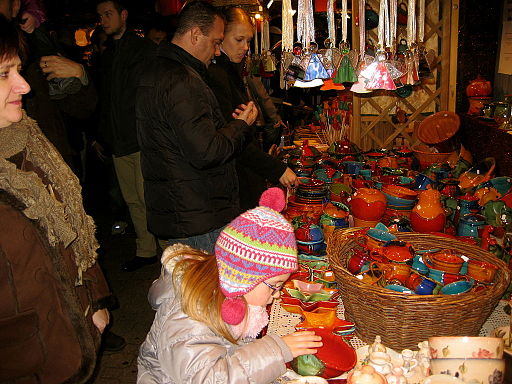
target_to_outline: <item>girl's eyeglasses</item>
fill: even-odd
[[[270,284],[264,281],[261,282],[264,284],[272,290],[272,295],[270,296],[275,296],[276,294],[280,294],[281,291],[283,287],[283,285],[282,285],[278,287]]]

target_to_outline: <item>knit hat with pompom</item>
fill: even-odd
[[[221,291],[226,297],[221,309],[221,316],[226,323],[233,325],[240,324],[245,315],[245,301],[240,298],[245,294],[250,291],[263,281],[275,276],[294,272],[298,269],[297,256],[297,247],[293,227],[279,212],[285,208],[285,199],[284,192],[278,188],[270,188],[263,193],[259,202],[260,206],[247,211],[236,218],[226,226],[217,239],[215,249]]]

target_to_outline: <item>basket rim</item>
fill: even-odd
[[[506,264],[491,253],[473,245],[465,243],[459,240],[430,234],[418,233],[411,233],[399,232],[395,234],[399,240],[408,239],[408,242],[413,243],[413,238],[420,236],[424,239],[431,239],[440,242],[455,245],[446,247],[450,249],[457,249],[457,245],[461,248],[466,248],[471,252],[482,254],[488,254],[488,256],[493,257],[493,261],[498,267],[498,271],[495,284],[491,287],[482,291],[476,292],[468,292],[458,295],[428,295],[410,294],[393,291],[376,285],[371,285],[358,279],[341,264],[340,258],[335,258],[330,251],[330,248],[337,238],[349,235],[364,228],[354,227],[351,228],[337,229],[331,235],[328,240],[327,253],[331,267],[344,278],[344,282],[358,287],[364,290],[366,294],[373,294],[384,297],[401,299],[399,300],[404,301],[416,302],[419,300],[423,302],[456,303],[464,303],[469,304],[487,298],[493,298],[502,294],[508,286],[510,282],[511,274]],[[472,258],[473,254],[467,256]],[[476,259],[481,259],[477,255]]]

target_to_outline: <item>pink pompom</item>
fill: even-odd
[[[267,207],[272,209],[280,213],[285,207],[286,203],[285,195],[282,189],[275,187],[266,190],[261,196],[259,201],[259,205]]]
[[[226,298],[222,304],[221,309],[221,316],[224,322],[231,325],[236,325],[240,324],[243,320],[245,316],[246,312],[246,302],[240,297],[233,298]]]

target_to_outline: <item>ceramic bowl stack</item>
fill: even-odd
[[[504,345],[504,340],[501,338],[493,337],[441,336],[439,337],[429,337],[429,342],[431,357],[430,366],[433,375],[442,374],[446,374],[457,378],[467,383],[485,383],[500,384],[504,382],[505,359],[503,359]]]
[[[322,205],[325,201],[327,199],[328,191],[326,184],[324,181],[318,179],[304,178],[299,178],[299,185],[297,188],[294,201],[297,203],[305,204],[318,205]]]
[[[394,185],[387,185],[382,187],[382,191],[386,198],[387,204],[385,213],[382,222],[389,224],[390,218],[399,216],[408,218],[412,210],[416,203],[417,196],[417,192],[405,187]]]

